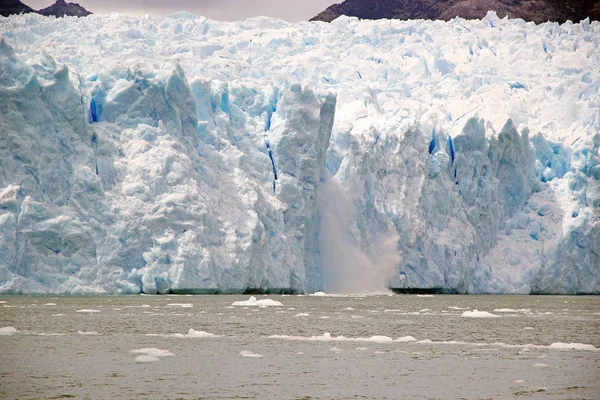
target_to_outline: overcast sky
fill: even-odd
[[[116,12],[140,16],[147,14],[162,16],[177,11],[184,10],[218,20],[239,20],[261,15],[279,18],[290,21],[308,20],[330,5],[342,2],[342,0],[65,0],[69,2],[77,2],[91,12],[102,14]],[[37,10],[51,5],[56,0],[21,0],[26,4]]]

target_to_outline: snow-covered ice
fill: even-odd
[[[137,18],[119,15],[58,19],[29,14],[0,19],[0,293],[175,293],[312,292],[326,291],[382,293],[388,286],[441,288],[462,293],[600,293],[600,22],[535,24],[499,18],[491,12],[483,20],[419,21],[361,21],[343,16],[332,23],[290,23],[261,17],[239,22],[216,22],[192,14]]]
[[[559,342],[555,343],[552,343],[549,347],[550,349],[569,350],[579,350],[596,351],[600,351],[600,349],[596,348],[595,346],[590,344],[574,343],[566,343]]]
[[[293,340],[300,341],[306,341],[329,342],[333,341],[342,342],[362,342],[383,343],[404,342],[413,341],[407,338],[413,338],[409,336],[400,338],[395,340],[388,336],[376,335],[369,337],[356,337],[354,338],[341,335],[337,336],[332,336],[329,332],[325,332],[323,335],[306,337],[307,336],[278,335],[274,335],[268,336],[268,338],[275,339]]]
[[[135,362],[155,362],[160,360],[160,358],[165,357],[175,356],[176,355],[168,350],[154,348],[143,348],[139,349],[131,350],[130,353],[137,354],[141,354],[135,358]]]
[[[307,317],[311,315],[308,313],[299,313],[293,316],[296,317]]]
[[[255,353],[251,351],[247,350],[244,350],[240,352],[239,355],[244,358],[263,358],[263,355]]]
[[[16,328],[12,327],[3,327],[1,328],[0,329],[0,335],[6,335],[4,336],[12,335],[18,332]]]
[[[187,334],[179,334],[179,333],[172,335],[175,337],[179,337],[198,338],[210,338],[219,337],[221,336],[217,335],[204,331],[197,331],[191,328],[190,327]]]
[[[188,308],[192,308],[193,306],[193,304],[189,303],[170,303],[166,305],[168,306],[166,307],[175,307]]]
[[[471,311],[465,311],[461,314],[463,317],[480,318],[497,318],[500,316],[484,311],[473,310]]]
[[[102,311],[95,309],[94,309],[80,309],[75,311],[78,313],[98,313]]]
[[[260,307],[279,306],[284,306],[281,302],[270,299],[261,299],[257,300],[256,297],[252,296],[246,301],[234,301],[231,306],[256,306]]]

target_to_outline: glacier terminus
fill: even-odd
[[[160,18],[117,15],[56,18],[30,14],[0,19],[0,293],[46,293],[53,294],[382,292],[389,287],[437,288],[451,293],[600,293],[600,22],[535,23],[499,18],[491,11],[483,20],[419,21],[337,19],[330,24],[318,22],[289,23],[264,17],[235,22],[219,22],[183,12]]]

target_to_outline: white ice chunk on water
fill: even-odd
[[[332,341],[345,342],[361,342],[384,343],[391,343],[395,341],[387,336],[377,335],[363,338],[359,337],[355,338],[346,337],[342,335],[336,336],[332,336],[328,331],[323,334],[324,335],[307,337],[305,336],[276,335],[267,336],[268,338],[277,339],[291,340],[304,341],[309,341],[328,342]]]
[[[18,332],[16,328],[12,327],[3,327],[1,328],[0,329],[0,335],[6,335],[4,336],[12,335]]]
[[[263,358],[263,355],[255,353],[251,351],[247,350],[244,350],[240,352],[239,355],[244,358]]]
[[[596,351],[600,351],[600,349],[599,349],[593,345],[589,344],[575,343],[566,343],[558,342],[556,343],[552,343],[549,347],[550,349],[569,350],[577,350]]]
[[[497,318],[500,316],[484,311],[473,310],[471,311],[464,311],[462,314],[463,317],[478,318]]]
[[[139,349],[131,350],[130,353],[137,354],[141,354],[135,358],[135,362],[155,362],[160,360],[160,358],[165,357],[175,356],[176,355],[168,350],[154,348],[143,348]]]
[[[191,328],[190,327],[187,334],[176,334],[173,336],[178,337],[201,338],[210,338],[219,337],[221,336],[217,335],[204,331],[197,331]]]
[[[80,310],[76,310],[76,312],[81,313],[98,313],[102,311],[95,309],[78,309]]]
[[[284,306],[281,302],[270,299],[263,299],[257,300],[256,297],[252,296],[246,301],[236,301],[232,303],[232,306],[262,306],[266,307],[271,306]]]
[[[418,340],[412,336],[409,335],[409,336],[400,337],[395,340],[397,342],[415,342]]]

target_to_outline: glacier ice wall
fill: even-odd
[[[179,12],[164,19],[99,16],[57,19],[28,14],[0,19],[0,293],[204,293],[346,291],[381,290],[388,286],[428,287],[463,293],[600,293],[600,23],[535,24],[499,18],[492,13],[480,21],[363,21],[342,17],[332,23],[290,23],[264,18],[226,24]]]

